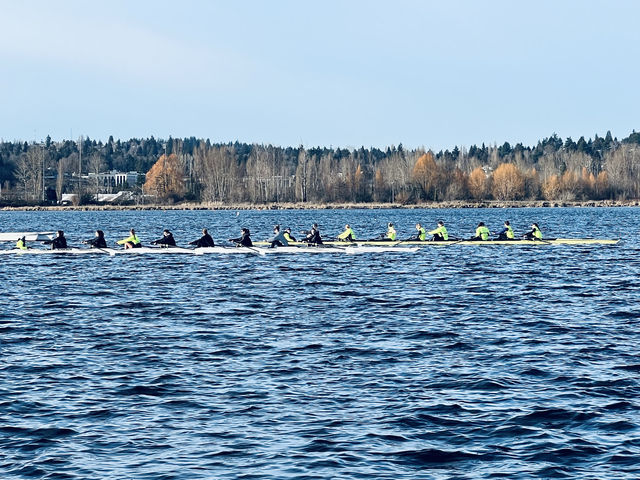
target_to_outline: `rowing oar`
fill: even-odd
[[[234,241],[230,239],[227,241],[229,241],[235,244],[236,246],[237,247],[249,249],[249,250],[262,256],[267,255],[265,254],[267,253],[260,249],[243,245],[239,242]]]
[[[92,247],[95,249],[110,256],[115,256],[115,251],[111,250],[111,251],[103,249],[104,248],[98,247]],[[90,243],[87,241],[86,241],[81,242],[86,245]]]
[[[175,246],[171,246],[168,248],[176,248],[182,250],[187,251],[195,255],[203,255],[204,253],[195,249],[173,245]]]
[[[447,246],[452,246],[450,245],[458,244],[462,242],[467,241],[467,239],[461,238],[463,239],[459,239],[452,242],[446,242],[448,241],[442,242],[436,242],[439,243],[443,243]]]

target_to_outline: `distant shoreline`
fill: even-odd
[[[247,204],[197,203],[183,203],[172,205],[159,205],[155,204],[143,205],[93,205],[71,206],[36,206],[2,207],[1,211],[111,211],[142,210],[315,210],[348,209],[442,209],[446,208],[455,209],[496,208],[545,208],[628,207],[640,206],[640,200],[629,200],[625,201],[611,200],[602,200],[598,201],[486,201],[476,202],[458,201],[432,202],[416,204],[362,203],[309,204],[295,203]]]

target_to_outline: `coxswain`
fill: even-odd
[[[198,239],[189,243],[189,245],[195,245],[197,248],[212,247],[216,246],[213,239],[206,228],[202,228],[202,236]]]
[[[345,230],[337,236],[338,241],[350,242],[354,242],[356,239],[355,233],[348,223],[346,226],[345,224]]]
[[[285,238],[288,242],[296,242],[296,238],[292,236],[291,232],[291,228],[286,228],[283,233],[283,234]]]
[[[130,229],[130,236],[124,239],[115,242],[119,245],[124,245],[124,249],[135,248],[141,248],[142,245],[140,240],[136,234],[134,229]]]
[[[42,243],[46,244],[50,244],[52,250],[68,249],[67,242],[63,232],[64,231],[60,230],[56,232],[56,237],[52,240],[47,240]]]
[[[542,240],[543,236],[541,231],[537,223],[533,223],[531,226],[531,230],[523,235],[523,237],[527,240]]]
[[[86,240],[82,243],[90,245],[90,248],[107,248],[107,244],[104,236],[104,232],[101,230],[96,230],[94,238]]]
[[[499,232],[494,232],[494,235],[497,235],[497,240],[513,240],[514,238],[514,233],[509,221],[505,221],[504,224],[503,229]]]
[[[309,244],[321,245],[323,242],[319,231],[318,224],[314,223],[310,231],[306,232],[306,236],[303,241]]]
[[[437,222],[437,228],[433,230],[428,232],[428,234],[432,235],[431,241],[448,241],[449,237],[448,232],[442,220]]]
[[[273,232],[274,235],[266,241],[270,242],[270,247],[283,246],[288,246],[289,244],[283,233],[280,229],[280,225],[275,225]]]
[[[253,244],[250,237],[250,230],[247,228],[242,228],[241,231],[241,237],[233,239],[229,239],[227,240],[234,243],[238,246],[251,247],[253,246]]]
[[[426,239],[426,234],[427,234],[426,230],[420,223],[416,223],[416,226],[415,226],[417,233],[409,237],[406,241],[425,241]]]
[[[470,240],[475,241],[484,241],[488,240],[490,233],[489,229],[485,226],[484,222],[479,222],[479,223],[476,229],[475,236],[471,238],[470,239]]]
[[[176,243],[174,238],[171,232],[167,229],[163,230],[163,237],[157,240],[152,241],[151,244],[154,245],[160,245],[163,247],[175,247]]]
[[[18,240],[16,244],[16,248],[22,250],[26,250],[28,249],[25,236],[23,236]]]

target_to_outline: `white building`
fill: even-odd
[[[86,178],[88,179],[91,184],[98,184],[98,186],[108,191],[111,191],[116,188],[130,188],[136,186],[140,175],[138,172],[120,172],[113,170],[114,171],[103,173],[89,173]]]

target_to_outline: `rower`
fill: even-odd
[[[251,247],[253,246],[253,244],[250,237],[250,230],[247,228],[242,228],[241,233],[241,237],[233,239],[229,239],[227,240],[234,243],[238,246]]]
[[[206,228],[202,228],[202,236],[197,240],[190,242],[189,241],[189,245],[195,245],[197,248],[212,247],[216,246],[213,239]]]
[[[64,231],[60,230],[56,232],[56,237],[52,240],[47,240],[42,243],[46,244],[50,244],[52,250],[68,249],[67,242],[63,232]]]
[[[376,238],[372,240],[374,241],[395,241],[396,239],[397,234],[395,229],[393,223],[389,222],[388,225],[388,229],[386,233],[387,234],[381,234]]]
[[[543,236],[541,231],[537,223],[532,223],[530,231],[522,235],[527,240],[542,240]]]
[[[18,240],[15,247],[21,250],[27,250],[28,248],[26,244],[26,240],[25,235]]]
[[[280,230],[280,225],[275,225],[273,230],[274,236],[267,240],[270,242],[270,247],[283,246],[288,246],[288,241]]]
[[[485,226],[484,222],[479,222],[478,226],[476,229],[475,236],[469,239],[469,240],[476,241],[484,241],[488,240],[490,233],[489,229]]]
[[[346,226],[345,224],[345,229],[342,233],[337,236],[338,241],[350,242],[354,242],[356,239],[355,233],[348,223]]]
[[[163,230],[163,237],[157,240],[152,241],[151,244],[154,245],[160,245],[163,247],[175,247],[176,243],[174,238],[171,232],[167,229]]]
[[[292,236],[291,232],[291,228],[286,228],[283,233],[283,235],[288,242],[296,242],[296,238]]]
[[[415,227],[417,231],[417,233],[411,236],[406,240],[408,241],[425,241],[426,239],[426,229],[419,223],[417,223]]]
[[[140,240],[136,234],[134,229],[130,229],[130,236],[124,239],[115,242],[119,245],[124,245],[124,249],[137,248],[141,248],[142,245]]]
[[[319,231],[318,224],[314,223],[310,231],[306,232],[306,237],[302,240],[309,244],[321,245],[323,242]]]
[[[431,241],[446,241],[449,239],[448,232],[442,220],[437,222],[438,227],[433,230],[428,232],[432,237]]]
[[[101,230],[96,230],[95,235],[93,239],[83,241],[84,244],[90,245],[90,248],[107,248],[107,244],[104,236],[104,232]]]
[[[499,232],[494,232],[494,235],[498,235],[497,240],[513,240],[514,238],[514,234],[513,229],[510,225],[510,223],[508,220],[504,222],[504,226],[502,230]]]

